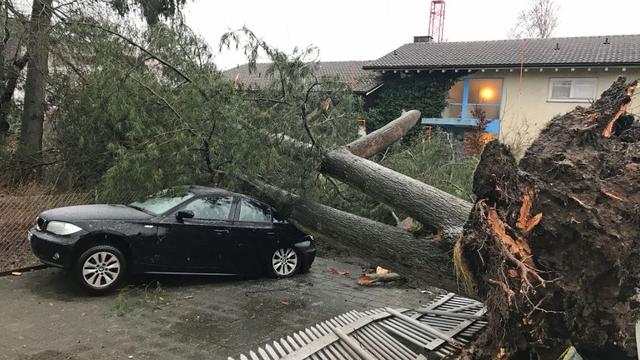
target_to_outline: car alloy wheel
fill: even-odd
[[[275,275],[279,277],[287,277],[293,275],[297,270],[299,266],[299,261],[298,255],[294,249],[290,248],[284,248],[274,251],[271,261],[272,269]]]
[[[91,247],[84,251],[76,260],[73,269],[74,277],[82,288],[92,294],[98,295],[107,293],[118,287],[126,277],[127,273],[127,265],[125,257],[119,248],[112,245],[106,244],[99,244]]]
[[[82,277],[88,286],[97,289],[103,289],[109,287],[118,279],[122,267],[120,261],[116,255],[106,251],[101,251],[95,253],[87,258],[82,267]]]

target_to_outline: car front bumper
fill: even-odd
[[[64,268],[69,268],[73,265],[72,258],[73,245],[77,239],[74,237],[64,237],[40,231],[38,231],[35,227],[28,231],[28,238],[30,242],[33,254],[43,263],[49,265]]]

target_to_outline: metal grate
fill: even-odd
[[[389,359],[412,360],[426,359],[425,355],[433,354],[443,359],[456,353],[476,335],[487,324],[483,317],[486,310],[480,302],[450,293],[439,297],[425,307],[413,310],[384,308],[361,312],[352,311],[315,325],[252,351],[247,355],[240,355],[239,360],[300,360],[304,359],[325,360],[368,360]]]

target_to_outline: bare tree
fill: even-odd
[[[529,7],[521,11],[518,16],[516,23],[510,32],[510,37],[515,38],[547,38],[551,37],[559,24],[558,15],[559,8],[554,0],[532,0]]]
[[[20,46],[23,34],[23,26],[20,19],[10,15],[13,9],[10,3],[0,0],[0,26],[1,30],[0,53],[0,141],[6,135],[9,130],[9,124],[8,119],[12,103],[13,96],[18,84],[19,77],[28,60],[28,55],[23,51]]]
[[[25,96],[21,124],[20,140],[18,151],[22,159],[28,162],[33,162],[41,151],[43,126],[45,107],[45,90],[48,76],[49,28],[51,23],[52,7],[53,0],[34,0],[32,5],[27,46],[27,51],[30,55],[25,84]]]

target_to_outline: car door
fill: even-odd
[[[271,211],[270,207],[256,200],[242,196],[238,198],[233,225],[231,231],[235,246],[235,250],[233,254],[236,265],[242,268],[238,271],[245,273],[256,273],[262,270],[269,259],[270,253],[274,249],[274,245],[277,240],[272,221]]]
[[[166,226],[164,234],[158,234],[165,252],[161,253],[162,263],[170,267],[177,272],[216,273],[223,273],[228,270],[229,254],[233,249],[230,239],[230,233],[231,219],[234,213],[234,196],[208,195],[196,198],[166,217],[164,222]],[[193,218],[177,219],[176,214],[180,211],[193,212]]]

